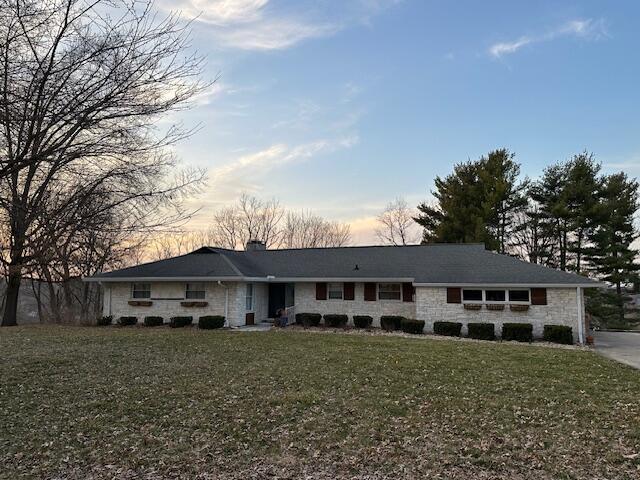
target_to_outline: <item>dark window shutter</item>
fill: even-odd
[[[447,303],[461,303],[461,289],[459,288],[447,288]]]
[[[531,305],[547,305],[547,292],[546,288],[531,288]]]
[[[346,282],[348,283],[344,283],[344,289],[343,287],[344,296],[344,300],[354,300],[355,298],[355,284],[352,282]]]
[[[403,283],[402,286],[402,298],[403,302],[412,302],[413,300],[414,287],[413,287],[412,283]]]
[[[316,300],[326,300],[327,298],[327,284],[323,282],[319,282],[317,283],[316,284]]]
[[[364,300],[367,301],[375,301],[376,299],[376,284],[374,283],[365,283],[364,286]]]

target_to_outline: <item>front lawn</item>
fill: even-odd
[[[243,332],[131,327],[20,327],[0,329],[1,378],[0,387],[0,477],[5,478],[202,478],[325,478],[488,478],[640,478],[640,372],[585,351],[489,343],[441,341],[395,337],[286,332]]]

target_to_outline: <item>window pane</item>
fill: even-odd
[[[491,302],[504,302],[506,299],[505,291],[503,290],[486,290],[485,295],[486,297],[486,301]]]
[[[186,292],[185,297],[188,299],[205,299],[205,288],[204,283],[186,283]]]
[[[329,283],[328,286],[328,298],[331,299],[342,299],[343,297],[343,284],[341,283]]]
[[[466,301],[482,301],[482,290],[478,290],[464,289],[463,292],[463,300]]]
[[[378,286],[378,298],[381,300],[401,300],[401,285],[394,283],[380,283]]]
[[[246,310],[250,311],[253,310],[253,284],[247,284],[246,287]]]
[[[134,283],[132,286],[132,298],[151,298],[151,283]]]
[[[509,293],[509,300],[513,302],[528,302],[530,301],[529,290],[510,290]]]

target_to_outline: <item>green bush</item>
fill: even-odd
[[[102,316],[97,319],[97,326],[106,326],[111,325],[113,320],[113,316]]]
[[[179,328],[187,326],[192,324],[193,320],[193,316],[174,316],[176,317],[171,317],[169,325],[172,328]]]
[[[137,317],[133,316],[123,316],[118,319],[118,324],[121,326],[127,326],[136,325],[137,321]]]
[[[556,325],[544,325],[543,334],[543,338],[545,341],[562,344],[566,344],[568,345],[573,344],[573,339],[572,328],[568,326]]]
[[[515,340],[521,342],[532,342],[533,338],[533,328],[532,324],[528,323],[504,323],[502,327],[502,340],[509,341]]]
[[[306,327],[314,326],[315,327],[319,326],[320,322],[322,318],[322,315],[317,313],[297,313],[296,316],[296,321],[297,323]]]
[[[402,331],[406,333],[417,334],[422,334],[424,329],[425,322],[423,320],[411,319],[406,318],[401,321],[401,327]]]
[[[159,326],[163,325],[163,317],[157,316],[145,316],[143,320],[143,324],[146,326],[150,327]]]
[[[203,329],[214,329],[223,328],[225,321],[225,317],[218,315],[211,316],[203,316],[199,317],[198,328]]]
[[[495,327],[493,323],[470,323],[467,325],[468,329],[468,334],[469,338],[483,340],[495,340]]]
[[[457,322],[437,321],[434,324],[434,333],[439,335],[450,336],[460,336],[461,333],[462,323]]]
[[[342,328],[346,327],[348,320],[348,316],[343,314],[325,314],[323,318],[326,326],[336,328]]]
[[[400,316],[381,316],[380,321],[380,325],[383,330],[388,331],[400,330],[402,322],[406,317]]]
[[[355,315],[353,318],[354,326],[357,328],[370,328],[372,324],[373,318],[370,316]]]

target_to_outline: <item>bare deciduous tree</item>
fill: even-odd
[[[8,282],[2,325],[15,325],[20,281],[26,272],[50,264],[55,256],[75,253],[75,237],[103,213],[117,210],[121,232],[131,227],[147,229],[179,221],[185,217],[182,201],[202,179],[203,173],[194,169],[176,173],[176,160],[166,148],[191,133],[172,126],[164,134],[159,131],[157,121],[162,116],[188,105],[188,101],[207,87],[198,80],[202,59],[188,53],[188,31],[174,15],[159,19],[151,10],[151,3],[132,0],[0,0],[0,222],[7,225],[7,246],[1,257],[6,266]]]
[[[282,248],[303,248],[326,247],[338,247],[348,245],[351,239],[350,230],[350,225],[326,220],[320,216],[309,212],[302,211],[300,212],[288,212],[283,223],[280,246]]]
[[[414,219],[417,213],[411,210],[406,201],[402,198],[397,198],[395,201],[388,203],[383,212],[376,218],[380,225],[375,231],[376,235],[383,244],[394,245],[405,245],[418,243],[420,236],[419,229]]]
[[[260,240],[265,242],[267,248],[291,248],[334,247],[347,245],[351,241],[350,229],[349,225],[337,222],[332,222],[310,212],[298,212],[286,211],[276,199],[265,201],[243,194],[236,204],[222,208],[214,213],[213,220],[209,233],[212,245],[234,249],[244,249],[248,240]]]

